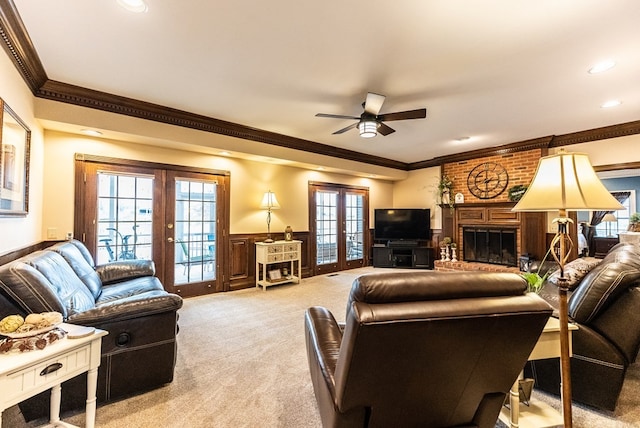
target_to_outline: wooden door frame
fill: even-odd
[[[311,256],[309,262],[309,268],[312,275],[316,275],[318,266],[316,257],[317,253],[316,203],[314,197],[315,190],[320,187],[328,188],[339,191],[340,199],[345,191],[365,191],[363,206],[363,245],[362,266],[366,266],[369,258],[370,239],[369,226],[369,187],[331,183],[312,181],[308,181],[308,188],[309,238],[309,255]],[[347,266],[346,255],[342,255],[345,260],[344,266],[341,262],[342,247],[339,242],[338,249],[338,259],[337,266],[338,270],[353,268]],[[344,208],[344,201],[338,201],[338,207]],[[343,212],[338,212],[339,220],[343,220]],[[340,233],[343,238],[345,237]]]
[[[220,247],[219,257],[221,257],[219,275],[219,289],[213,291],[230,291],[230,269],[228,261],[230,256],[229,243],[230,209],[230,173],[226,171],[202,168],[125,159],[85,154],[75,154],[74,165],[75,169],[74,228],[74,235],[79,241],[86,242],[87,233],[93,233],[93,224],[86,219],[88,205],[96,195],[80,190],[84,188],[88,169],[96,164],[127,169],[137,168],[151,170],[170,170],[185,173],[197,173],[215,176],[221,188],[221,201],[223,205],[218,211],[221,235],[216,242]],[[166,174],[163,174],[162,183],[158,186],[154,186],[154,200],[162,203],[158,210],[154,206],[154,222],[153,231],[154,235],[164,237],[164,229],[165,211],[163,190],[166,186]],[[153,249],[153,258],[156,265],[156,275],[164,285],[165,279],[166,241],[162,244]],[[87,247],[96,261],[96,246]]]

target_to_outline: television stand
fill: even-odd
[[[416,247],[419,245],[418,241],[408,240],[400,240],[396,241],[388,241],[387,244],[388,247]]]
[[[412,268],[433,269],[434,265],[434,252],[432,247],[420,246],[416,243],[413,245],[405,245],[401,246],[388,243],[387,246],[374,246],[372,249],[374,267]]]

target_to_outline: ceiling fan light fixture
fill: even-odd
[[[377,136],[377,126],[378,126],[376,121],[361,121],[358,125],[360,136],[364,138],[371,138]]]

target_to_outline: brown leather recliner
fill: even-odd
[[[324,427],[451,427],[455,426],[494,427],[506,395],[517,378],[553,309],[537,295],[526,293],[526,282],[517,274],[478,272],[421,272],[379,273],[364,275],[354,281],[348,301],[345,326],[340,326],[327,308],[311,307],[305,313],[306,344],[312,381],[322,421]]]

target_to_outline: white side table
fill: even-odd
[[[262,286],[264,292],[268,286],[292,282],[299,283],[301,278],[301,245],[302,241],[295,240],[289,241],[276,241],[271,243],[261,242],[256,242],[256,266],[255,270],[256,282],[256,287]],[[289,271],[287,275],[276,278],[270,278],[268,275],[268,266],[271,264],[289,262]]]
[[[538,400],[531,399],[528,406],[520,407],[519,394],[519,383],[517,379],[510,392],[510,408],[508,409],[503,406],[499,418],[503,423],[512,428],[537,428],[562,426],[564,422],[563,416],[552,407]],[[558,319],[551,317],[547,322],[536,344],[529,357],[529,360],[544,359],[560,357],[560,324]],[[579,329],[576,325],[569,323],[569,346],[570,356],[572,353],[571,345],[572,343],[571,339],[572,331]]]
[[[61,421],[59,415],[60,409],[61,389],[60,384],[65,381],[81,374],[87,372],[86,428],[93,428],[95,424],[97,376],[98,368],[100,364],[102,336],[108,335],[107,331],[97,330],[87,336],[76,339],[64,338],[49,345],[42,350],[34,350],[21,353],[0,354],[0,422],[1,426],[1,415],[4,410],[51,387],[50,416],[50,424],[45,427],[76,427]],[[84,327],[63,323],[59,327],[72,334],[81,332]]]

